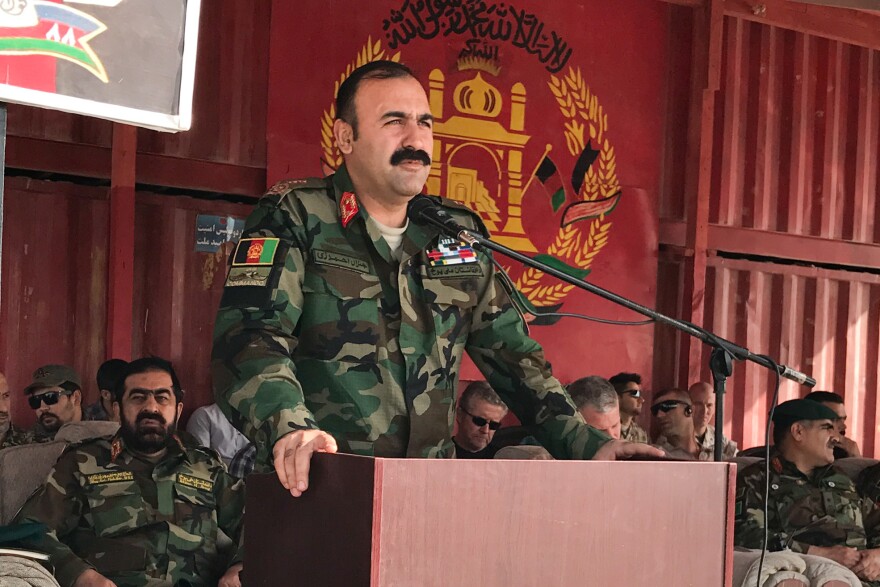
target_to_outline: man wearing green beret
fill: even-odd
[[[821,403],[798,399],[779,404],[772,417],[774,446],[769,466],[768,551],[790,549],[795,552],[827,557],[847,567],[869,586],[880,587],[880,509],[871,501],[859,496],[852,481],[833,466],[833,450],[836,440],[834,425],[837,416],[835,412]],[[761,548],[764,526],[765,461],[761,460],[741,470],[738,474],[735,513],[735,545],[750,548]]]

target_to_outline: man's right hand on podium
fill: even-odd
[[[600,447],[594,456],[592,460],[618,460],[636,457],[650,457],[661,458],[666,456],[663,450],[654,447],[646,444],[634,443],[622,440],[611,440]]]
[[[337,453],[337,445],[335,439],[325,432],[318,430],[297,430],[281,437],[275,444],[273,448],[274,466],[278,477],[282,485],[295,497],[299,497],[308,487],[308,477],[311,455],[316,452]]]

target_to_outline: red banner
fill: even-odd
[[[269,182],[290,177],[320,175],[340,164],[341,158],[332,141],[333,100],[340,81],[359,64],[376,59],[400,60],[414,69],[428,92],[435,121],[434,163],[427,186],[429,192],[462,201],[478,212],[497,241],[651,307],[656,303],[657,197],[661,162],[667,7],[662,3],[637,0],[548,3],[531,0],[512,3],[475,0],[384,0],[375,2],[302,0],[274,3],[271,55],[268,166]],[[564,382],[589,374],[611,375],[624,369],[650,375],[653,334],[651,326],[609,326],[553,314],[578,313],[618,320],[636,320],[640,317],[536,271],[503,260],[531,312],[532,334],[543,344],[556,373]],[[462,377],[480,377],[470,365]]]

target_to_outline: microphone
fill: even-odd
[[[429,196],[420,194],[412,198],[408,203],[407,214],[408,218],[418,224],[429,224],[439,228],[448,235],[472,244],[473,237],[469,233],[469,229],[459,223]]]

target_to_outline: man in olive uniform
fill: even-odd
[[[212,369],[217,403],[258,449],[257,465],[268,464],[271,453],[280,482],[296,497],[305,490],[311,453],[321,451],[392,457],[451,457],[454,395],[465,350],[521,422],[538,424],[540,439],[556,458],[611,458],[639,453],[661,455],[659,450],[614,441],[585,425],[559,382],[553,378],[540,346],[527,335],[525,323],[487,254],[442,236],[436,228],[407,221],[408,202],[423,189],[431,167],[433,121],[426,92],[406,66],[381,60],[356,69],[339,88],[333,131],[345,163],[329,178],[280,182],[258,203],[233,254],[215,327]],[[464,206],[438,198],[436,202],[460,224],[482,232],[480,218]]]
[[[15,519],[18,523],[37,522],[45,524],[49,531],[40,543],[26,545],[47,552],[56,577],[62,587],[167,585],[197,587],[239,587],[240,551],[231,557],[218,552],[219,529],[236,543],[240,535],[244,500],[244,483],[231,477],[215,453],[176,434],[176,425],[183,406],[181,386],[170,363],[159,358],[145,358],[131,362],[114,390],[114,410],[120,417],[120,432],[114,437],[94,439],[69,447],[57,462],[45,485],[28,500]]]
[[[870,586],[880,586],[880,512],[876,505],[858,494],[852,481],[833,467],[833,449],[835,442],[834,420],[838,417],[833,410],[817,402],[799,399],[784,402],[776,408],[773,418],[774,451],[771,458],[767,548],[773,552],[788,548],[795,552],[818,555],[834,560],[850,569]],[[765,462],[762,460],[742,469],[737,478],[735,514],[735,545],[750,548],[761,548],[764,531]]]
[[[11,397],[8,382],[3,373],[0,373],[0,449],[23,444],[28,444],[31,440],[31,433],[18,428],[12,423],[10,414],[11,402]]]

